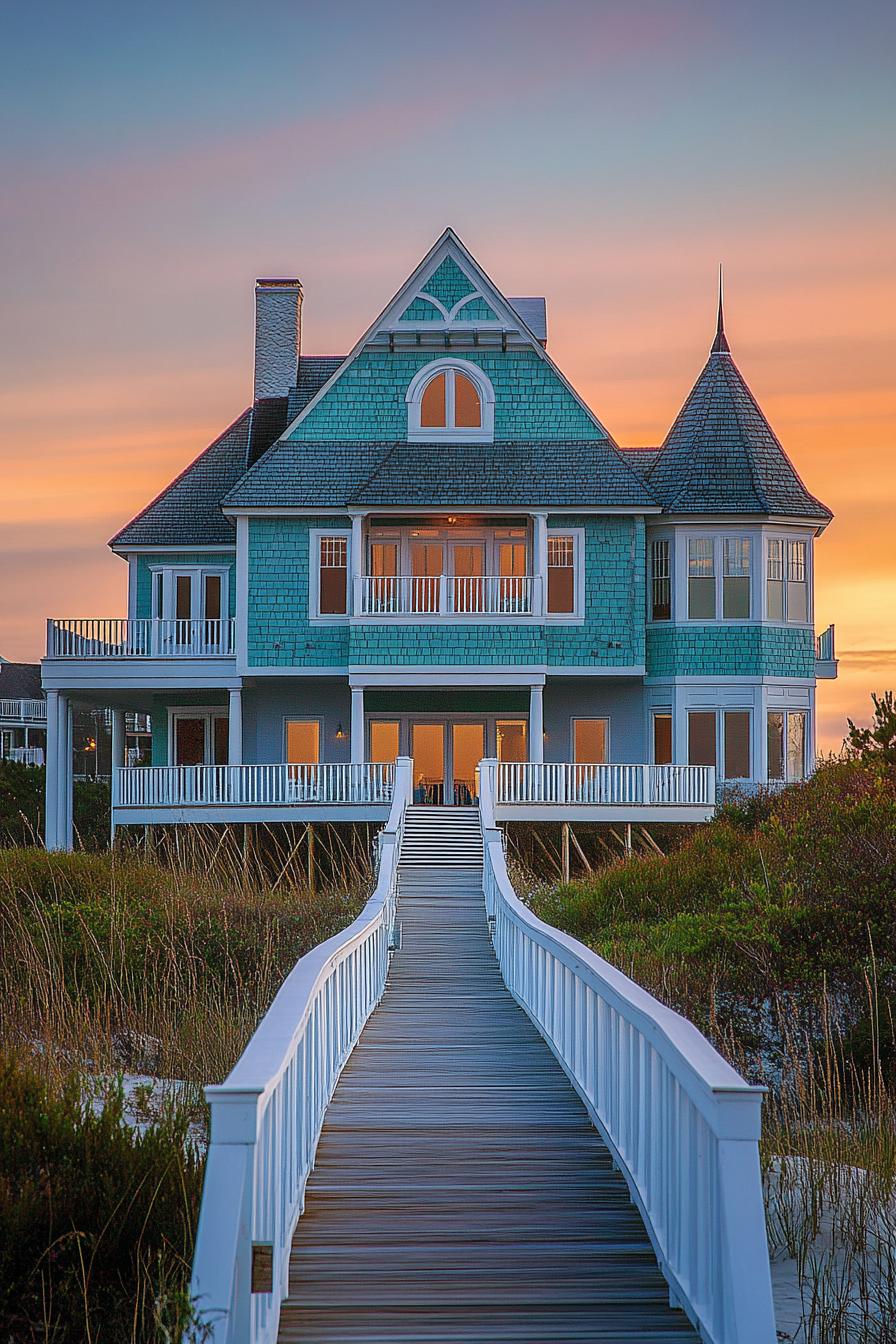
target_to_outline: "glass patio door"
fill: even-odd
[[[441,542],[413,541],[409,549],[411,576],[410,610],[414,612],[433,613],[439,611],[439,601],[440,577],[443,572],[443,547]]]
[[[413,803],[418,804],[442,805],[445,801],[445,725],[441,722],[416,722],[411,724],[411,752],[413,760]]]
[[[453,611],[461,613],[479,613],[487,611],[485,571],[485,543],[480,541],[465,541],[451,543],[451,605]]]
[[[455,805],[466,806],[474,804],[478,798],[479,764],[485,754],[485,722],[453,722],[452,727],[452,796]]]

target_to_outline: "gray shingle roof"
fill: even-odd
[[[646,481],[659,456],[661,449],[657,447],[617,447],[620,453],[625,461],[635,470],[642,479]]]
[[[0,699],[36,699],[43,698],[40,664],[19,663],[0,660]]]
[[[831,512],[808,492],[731,357],[721,327],[711,355],[668,434],[648,480],[649,489],[660,499],[666,512],[764,514],[829,520]]]
[[[245,410],[241,416],[142,511],[111,540],[110,546],[195,545],[234,544],[234,524],[221,514],[220,501],[245,473],[251,410]]]
[[[291,423],[342,364],[347,356],[308,356],[302,355],[299,362],[297,385],[290,393],[288,410],[287,423]]]
[[[484,445],[474,444],[383,442],[314,443],[282,440],[231,490],[224,502],[225,507],[302,507],[360,505],[528,506],[571,507],[582,505],[655,508],[655,502],[643,481],[607,441],[522,441]]]

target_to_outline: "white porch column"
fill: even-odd
[[[547,512],[538,512],[533,515],[533,573],[534,577],[533,614],[537,616],[544,616],[547,609]]]
[[[543,763],[544,757],[543,685],[533,685],[530,689],[529,734],[529,761],[535,763]]]
[[[364,729],[364,687],[351,687],[351,715],[350,738],[351,760],[352,764],[363,764],[365,754]]]
[[[362,531],[363,519],[360,514],[354,514],[352,518],[352,532],[350,550],[351,584],[351,611],[356,615],[360,613],[361,605],[360,580],[363,573],[363,540]]]
[[[73,712],[70,700],[65,696],[59,695],[59,737],[61,746],[59,767],[57,773],[58,798],[57,805],[57,824],[56,841],[54,848],[70,852],[73,847]]]
[[[125,745],[126,741],[124,712],[114,708],[111,713],[111,805],[110,832],[111,842],[114,847],[116,828],[115,813],[118,803],[119,781],[118,771],[125,765]]]
[[[60,768],[62,745],[59,734],[59,693],[53,689],[47,692],[47,708],[45,798],[45,846],[48,851],[57,848],[59,783],[58,776]]]
[[[233,765],[242,764],[242,722],[241,689],[230,689],[229,694],[228,737],[228,764]]]

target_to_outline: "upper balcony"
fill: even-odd
[[[47,721],[47,702],[42,699],[12,699],[0,698],[0,723],[27,726],[45,726]]]
[[[835,679],[837,675],[838,664],[835,654],[835,628],[832,624],[816,637],[815,662],[815,676],[820,679]]]
[[[48,620],[47,657],[51,659],[89,660],[154,659],[210,659],[233,658],[235,653],[234,620],[132,619],[73,619]]]
[[[542,576],[520,575],[465,575],[441,574],[420,576],[407,575],[385,576],[358,575],[355,579],[355,613],[363,618],[500,617],[527,617],[542,609]]]

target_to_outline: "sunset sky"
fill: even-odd
[[[727,326],[734,356],[807,484],[836,514],[817,548],[816,627],[836,621],[841,680],[819,685],[819,746],[839,746],[847,714],[866,719],[869,691],[896,683],[896,7],[891,3],[558,2],[410,3],[271,4],[8,5],[3,16],[0,237],[3,289],[0,448],[0,656],[36,660],[43,652],[45,617],[125,614],[125,565],[104,548],[108,538],[244,408],[251,396],[254,276],[299,274],[305,287],[304,347],[308,353],[344,353],[449,223],[506,293],[547,296],[550,353],[621,444],[660,443],[703,363],[713,336],[717,263],[725,262]]]

